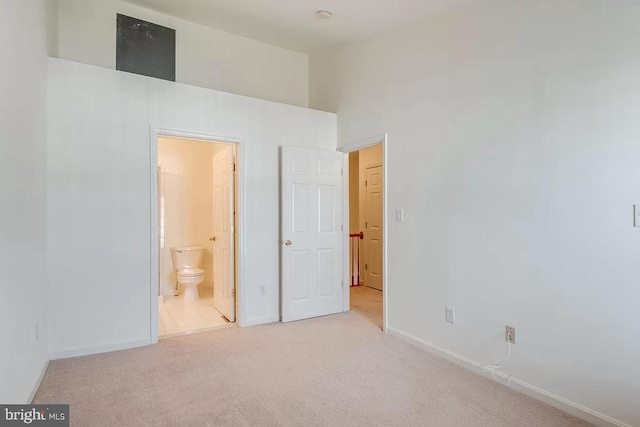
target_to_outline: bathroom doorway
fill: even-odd
[[[157,164],[155,234],[157,241],[157,308],[156,325],[157,337],[161,339],[235,325],[236,320],[238,269],[237,197],[238,189],[236,173],[238,160],[238,144],[232,141],[159,134],[155,144]]]

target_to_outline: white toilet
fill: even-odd
[[[199,298],[197,286],[204,281],[205,275],[205,271],[201,267],[202,260],[203,256],[204,248],[199,246],[181,246],[177,247],[171,247],[172,260],[174,268],[177,272],[178,283],[185,287],[184,298],[185,302],[198,300]]]

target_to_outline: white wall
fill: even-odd
[[[45,313],[46,307],[46,131],[46,89],[47,43],[45,27],[46,13],[44,1],[4,0],[0,17],[0,55],[3,59],[0,69],[0,139],[0,232],[0,347],[0,403],[27,403],[47,360]]]
[[[336,115],[199,88],[57,59],[49,59],[48,121],[49,151],[47,171],[49,204],[48,215],[48,257],[50,300],[50,336],[52,357],[68,354],[62,352],[126,343],[140,343],[150,338],[150,169],[149,126],[241,138],[245,171],[245,275],[239,289],[242,304],[239,309],[245,325],[277,321],[279,317],[279,256],[278,147],[284,145],[303,146],[336,150]],[[266,295],[259,295],[259,286],[265,286]]]
[[[59,57],[59,0],[45,0],[46,8],[47,47],[48,55],[52,57]]]
[[[633,228],[633,203],[640,203],[640,2],[623,0],[499,1],[436,16],[425,22],[346,47],[334,57],[312,57],[311,64],[339,64],[325,74],[312,69],[312,107],[338,110],[340,145],[388,132],[388,202],[391,219],[396,208],[405,208],[405,223],[388,223],[388,317],[390,327],[483,364],[505,357],[504,325],[516,326],[518,342],[503,371],[525,382],[632,425],[640,425],[640,310],[640,228]],[[444,305],[456,308],[457,324],[445,324]],[[318,96],[320,88],[336,86],[334,97]]]
[[[59,0],[60,5],[59,58],[115,69],[116,61],[116,14],[120,13],[176,29],[176,81],[187,84],[299,106],[308,107],[308,55],[288,50],[179,19],[118,0]]]
[[[200,286],[212,286],[213,278],[213,267],[210,237],[214,234],[213,217],[213,155],[229,145],[190,140],[182,140],[174,138],[158,137],[158,163],[162,170],[161,197],[164,201],[164,243],[161,260],[161,277],[164,295],[172,295],[176,280],[176,271],[173,266],[170,248],[174,246],[201,246],[205,249],[202,267],[205,271],[205,280]]]

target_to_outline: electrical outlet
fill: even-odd
[[[445,309],[446,321],[450,323],[455,324],[455,309],[451,307],[445,307]]]
[[[515,344],[516,342],[516,334],[515,327],[509,326],[507,324],[505,331],[505,340],[510,343]]]
[[[264,285],[261,285],[259,288],[259,294],[262,295],[266,295],[266,289]]]

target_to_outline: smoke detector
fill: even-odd
[[[320,20],[328,20],[332,18],[332,13],[328,11],[324,10],[320,10],[315,13],[315,17]]]

